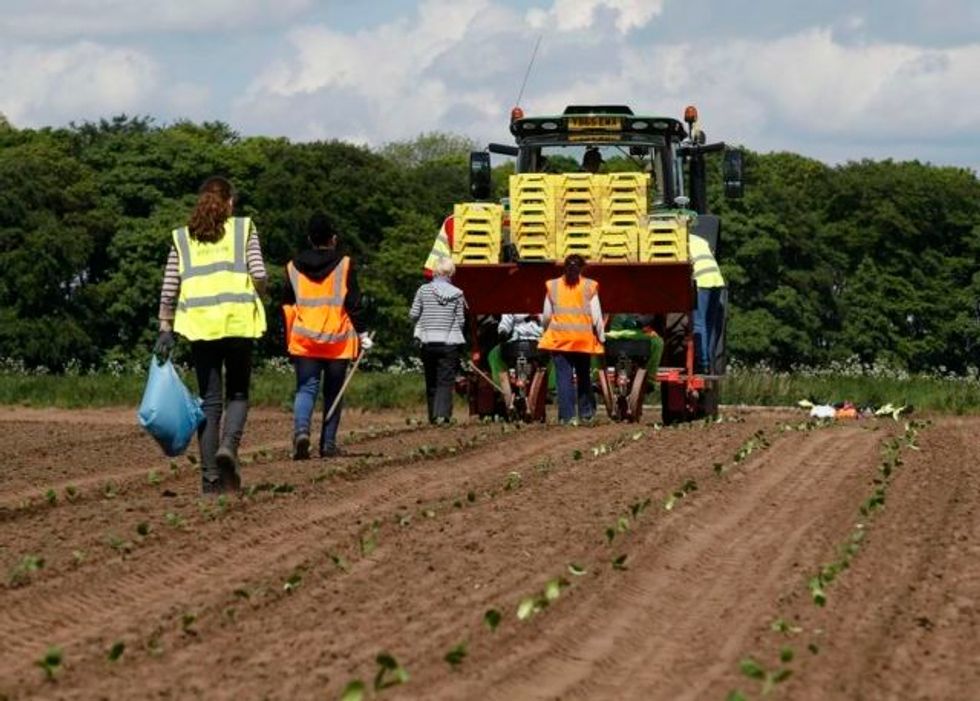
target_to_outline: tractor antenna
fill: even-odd
[[[527,68],[515,105],[519,105],[535,60],[543,35],[544,34],[539,34],[533,50],[532,55]]]

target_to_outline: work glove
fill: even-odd
[[[162,357],[168,357],[173,349],[176,343],[174,335],[172,331],[160,331],[153,350],[155,355]]]
[[[360,342],[361,350],[363,352],[369,351],[373,346],[373,341],[370,335],[366,332],[361,332],[358,337]]]

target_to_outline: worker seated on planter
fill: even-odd
[[[614,365],[619,350],[617,341],[643,341],[645,351],[641,358],[638,353],[636,358],[646,364],[648,382],[655,380],[664,347],[663,340],[653,328],[653,315],[623,314],[617,314],[612,317],[606,336],[606,361],[607,367]],[[627,342],[620,347],[628,352],[631,348]],[[649,343],[649,351],[645,347]]]
[[[509,391],[512,380],[530,382],[530,376],[524,377],[529,372],[531,376],[537,368],[547,366],[549,360],[548,354],[538,350],[537,346],[543,331],[540,321],[540,316],[536,314],[503,314],[499,322],[497,330],[500,343],[492,348],[487,357],[492,376],[499,384],[504,394],[504,408],[507,413],[512,409],[513,396]],[[517,375],[512,377],[513,370],[518,370]]]
[[[547,355],[538,351],[538,343],[544,330],[541,326],[541,316],[537,314],[504,314],[497,325],[497,332],[500,343],[491,350],[488,360],[495,377],[500,377],[501,372],[506,373],[513,364],[517,354],[534,357]],[[546,357],[543,362],[548,362]]]
[[[535,352],[543,331],[540,321],[540,316],[535,314],[503,314],[498,324],[498,338],[501,342],[491,349],[487,358],[493,378],[500,378],[502,373],[506,373],[509,368],[503,346],[513,344],[520,341],[533,343]]]

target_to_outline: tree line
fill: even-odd
[[[386,363],[413,353],[407,311],[435,232],[454,204],[468,199],[467,154],[475,145],[463,136],[435,133],[373,149],[337,141],[293,143],[283,138],[241,137],[226,124],[179,122],[161,127],[147,117],[121,117],[62,128],[18,129],[0,118],[0,356],[54,369],[147,358],[155,335],[159,287],[172,229],[186,221],[200,183],[211,174],[227,175],[239,191],[238,212],[255,218],[270,274],[270,330],[258,351],[266,357],[283,354],[278,308],[284,263],[304,245],[306,220],[315,210],[329,211],[343,232],[342,244],[354,256],[378,333],[378,359]],[[720,258],[730,289],[729,352],[741,362],[784,368],[855,358],[908,369],[962,372],[976,365],[980,334],[980,277],[976,264],[980,240],[980,182],[972,171],[913,162],[863,161],[833,167],[790,153],[762,154],[746,151],[746,194],[742,200],[723,200],[720,190],[720,162],[712,161],[711,209],[724,218]],[[495,189],[504,195],[511,165],[495,167]]]

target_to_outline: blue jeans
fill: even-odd
[[[294,435],[310,434],[312,416],[322,376],[323,380],[324,417],[338,394],[343,384],[349,363],[348,359],[328,359],[296,357],[293,360],[296,373],[297,387],[294,402]],[[341,401],[331,417],[322,424],[319,446],[321,453],[325,450],[335,448],[342,407]]]
[[[591,419],[595,413],[595,401],[591,380],[591,354],[576,352],[554,352],[553,356],[556,378],[556,389],[558,404],[559,421],[567,421],[575,418],[577,409],[578,418],[584,420]],[[573,369],[576,375],[573,379]]]
[[[721,299],[722,287],[715,288],[699,288],[697,294],[697,306],[693,314],[693,332],[698,341],[697,371],[709,373],[713,372],[712,361]]]

